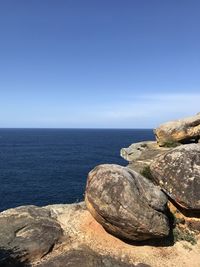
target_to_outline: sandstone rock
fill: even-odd
[[[134,267],[158,267],[163,266],[168,267],[177,266],[175,267],[191,266],[192,261],[192,267],[199,267],[200,257],[199,251],[200,249],[200,242],[193,246],[186,242],[182,246],[182,241],[175,244],[170,243],[170,247],[165,247],[164,243],[169,241],[161,239],[151,241],[143,241],[143,246],[137,244],[125,242],[106,232],[104,228],[95,220],[86,208],[84,203],[76,203],[74,204],[62,204],[50,205],[42,208],[43,212],[47,213],[57,225],[58,223],[62,229],[63,235],[59,242],[48,251],[41,259],[37,258],[30,258],[25,261],[20,258],[20,254],[16,257],[12,250],[0,249],[0,267],[55,267],[87,267],[91,266],[106,267],[123,267],[127,266]],[[6,211],[8,217],[12,218],[15,209]],[[27,219],[23,212],[23,221]],[[8,224],[12,225],[12,220],[8,220]],[[16,228],[10,228],[12,232]],[[3,255],[6,260],[3,261]],[[40,238],[43,234],[42,230]],[[27,214],[29,218],[29,211]]]
[[[19,258],[21,263],[41,258],[50,251],[57,242],[58,242],[62,235],[62,229],[58,223],[50,217],[50,212],[44,208],[40,208],[33,206],[24,206],[17,208],[8,210],[0,213],[0,266],[17,266],[16,261]]]
[[[0,242],[0,267],[29,267],[33,266],[44,267],[75,267],[79,266],[86,267],[109,267],[113,266],[120,267],[151,267],[147,264],[139,263],[133,264],[134,260],[130,258],[130,255],[121,255],[122,245],[117,250],[117,246],[110,251],[110,247],[106,248],[105,243],[112,242],[118,243],[116,239],[106,233],[102,226],[98,224],[86,209],[85,202],[73,204],[59,204],[51,205],[41,208],[33,206],[26,206],[8,210],[0,214],[1,237]],[[61,229],[61,239],[59,229],[59,243],[54,240],[56,228]],[[2,218],[6,219],[7,227],[3,222]],[[24,237],[19,239],[18,235]],[[20,233],[21,229],[25,232]],[[34,235],[35,230],[37,233]],[[102,251],[101,246],[104,248]],[[20,223],[20,229],[18,229]],[[94,235],[94,230],[96,235]]]
[[[196,139],[197,142],[200,138],[200,113],[198,113],[198,114],[192,117],[190,117],[178,120],[168,122],[161,125],[157,128],[154,131],[157,141],[161,146],[165,145],[167,143],[172,142],[170,143],[177,142],[181,142],[193,139]]]
[[[109,256],[102,255],[95,252],[89,248],[85,246],[70,250],[47,261],[36,266],[41,267],[93,267],[144,267],[151,267],[151,266],[144,264],[141,263],[136,265],[134,264],[129,264],[125,262],[118,260],[115,259]]]
[[[186,145],[183,145],[172,150],[160,156],[152,163],[150,167],[152,176],[156,183],[160,185],[165,192],[177,203],[184,208],[191,209],[196,211],[200,211],[200,144],[190,144]]]
[[[143,171],[145,167],[148,167],[151,163],[155,157],[166,152],[170,150],[171,148],[160,147],[155,141],[145,141],[141,142],[135,143],[126,148],[122,148],[120,152],[121,157],[128,161],[129,161],[129,163],[128,167],[134,170],[139,173]]]
[[[107,231],[121,238],[124,238],[132,240],[143,240],[167,236],[169,232],[168,220],[165,214],[165,210],[167,199],[164,194],[160,190],[160,188],[155,186],[144,177],[126,167],[119,166],[119,165],[106,164],[104,165],[99,165],[89,173],[87,182],[85,199],[87,207],[95,219],[104,226]]]
[[[190,212],[188,214],[188,211],[180,208],[180,207],[175,206],[171,201],[168,201],[168,206],[170,211],[173,215],[175,222],[173,223],[184,228],[188,230],[195,231],[198,235],[200,232],[200,217],[196,218],[197,214]]]

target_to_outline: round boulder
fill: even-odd
[[[88,209],[94,218],[109,232],[114,235],[123,239],[136,240],[140,241],[153,238],[160,238],[168,235],[169,231],[168,220],[165,214],[167,199],[164,193],[156,186],[144,177],[131,169],[117,165],[111,164],[104,164],[96,167],[89,173],[87,182],[85,198],[86,204]]]

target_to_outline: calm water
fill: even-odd
[[[152,130],[138,130],[82,129],[0,129],[0,211],[8,208],[26,204],[43,205],[57,203],[71,203],[83,199],[84,190],[86,182],[87,174],[92,168],[101,163],[114,163],[123,165],[127,165],[127,162],[121,158],[119,154],[122,147],[128,147],[131,143],[146,140],[153,140],[154,138]]]

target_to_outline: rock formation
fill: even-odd
[[[187,209],[198,211],[200,211],[200,144],[189,144],[187,145],[183,145],[173,149],[160,156],[154,160],[150,167],[152,176],[155,180],[168,195],[176,202],[181,206]]]
[[[15,243],[18,244],[15,249],[4,241],[4,248],[0,238],[0,267],[79,267],[158,267],[162,266],[169,267],[187,267],[191,265],[192,260],[192,267],[199,267],[200,257],[200,243],[197,243],[195,246],[185,241],[181,241],[174,244],[173,240],[169,239],[163,240],[158,239],[152,243],[130,244],[113,236],[105,231],[101,224],[97,222],[86,208],[84,203],[79,203],[75,204],[64,204],[52,205],[40,208],[33,206],[26,206],[15,209],[6,210],[7,223],[10,230],[9,235],[12,235],[14,240],[18,238],[15,232],[17,228],[11,226],[16,224],[12,219],[19,211],[19,209],[23,209],[22,221],[30,228],[29,237],[26,241],[26,245],[30,248],[25,260],[23,256],[25,252],[18,239]],[[59,225],[58,229],[62,228],[61,237],[59,229],[58,241],[53,241],[53,245],[49,251],[44,254],[37,252],[37,257],[34,257],[35,251],[32,241],[34,238],[34,230],[30,231],[33,226],[28,210],[31,208],[32,212],[38,213],[35,219],[39,223],[40,219],[46,217],[57,226]],[[3,227],[0,227],[0,237],[4,239],[6,234]],[[57,228],[52,228],[48,238],[54,235],[54,229],[57,234]],[[39,231],[37,237],[41,239],[44,233],[43,231]],[[42,241],[39,248],[44,246]],[[42,212],[37,212],[42,209]]]
[[[140,173],[147,167],[151,164],[155,157],[166,152],[170,150],[171,148],[160,147],[155,141],[145,141],[141,142],[135,143],[126,148],[122,148],[120,152],[121,157],[128,161],[129,163],[128,167]]]
[[[130,264],[125,262],[119,261],[109,256],[102,256],[102,255],[95,252],[91,249],[85,246],[81,246],[77,248],[70,250],[55,257],[51,259],[46,262],[41,263],[38,267],[66,267],[64,266],[71,267],[113,267],[111,266],[120,267],[150,267],[149,265],[143,264],[136,264],[138,265]]]
[[[126,244],[107,234],[101,225],[96,222],[87,210],[84,203],[78,203],[76,204],[66,204],[52,205],[40,208],[35,206],[25,206],[13,209],[0,213],[0,267],[26,267],[30,266],[45,267],[109,267],[113,266],[120,267],[149,267],[151,266],[138,261],[135,263],[134,257],[130,257],[131,245],[128,254]],[[126,253],[124,258],[121,253]],[[110,243],[112,247],[106,246]]]
[[[199,239],[200,227],[200,144],[179,144],[177,148],[172,148],[177,142],[196,141],[200,135],[200,113],[193,117],[165,124],[155,130],[158,143],[147,141],[133,144],[128,148],[121,150],[121,156],[129,161],[128,167],[111,164],[99,165],[89,173],[87,183],[85,197],[85,203],[50,205],[45,207],[25,206],[12,209],[0,213],[0,267],[84,267],[158,267],[162,266],[169,267],[199,267],[200,257],[200,243]],[[137,172],[143,173],[153,182]],[[141,172],[146,168],[147,172]],[[164,145],[169,147],[159,147]]]
[[[132,240],[144,240],[152,238],[160,238],[168,235],[169,231],[168,219],[165,213],[167,198],[160,190],[160,188],[155,186],[144,177],[126,167],[112,164],[106,164],[104,165],[99,165],[89,173],[87,182],[85,200],[88,209],[96,220],[104,226],[107,231],[121,238]]]
[[[62,235],[62,229],[60,225],[55,220],[51,218],[50,213],[47,209],[37,207],[33,206],[26,206],[8,210],[0,213],[0,251],[12,251],[12,256],[8,253],[4,253],[4,257],[0,259],[0,266],[6,266],[5,263],[9,263],[20,257],[23,263],[27,260],[31,260],[40,259],[50,251],[60,239]]]
[[[200,137],[200,113],[198,113],[198,114],[192,117],[190,117],[178,120],[168,122],[161,125],[157,128],[154,131],[157,141],[161,147],[168,143],[189,141],[188,140],[198,141]]]

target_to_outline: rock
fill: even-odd
[[[198,114],[192,117],[190,117],[178,120],[168,122],[161,125],[157,128],[154,131],[158,143],[162,146],[168,143],[174,144],[172,143],[175,142],[182,142],[194,139],[193,141],[198,141],[200,138],[200,113],[198,113]]]
[[[57,204],[45,206],[44,208],[51,214],[51,218],[53,219],[62,226],[63,234],[67,239],[76,233],[78,234],[79,230],[78,231],[79,226],[82,222],[79,220],[81,215],[86,211],[86,207],[85,202],[79,202],[81,203],[65,204]]]
[[[200,144],[189,144],[187,145],[183,145],[179,147],[173,149],[165,154],[160,156],[154,160],[150,167],[151,173],[156,183],[160,185],[165,192],[177,203],[184,208],[196,211],[200,211]]]
[[[149,265],[143,264],[138,264],[136,265],[127,263],[119,260],[117,260],[109,256],[102,255],[95,252],[89,248],[85,246],[84,246],[74,249],[70,250],[45,262],[38,265],[36,266],[41,267],[79,267],[77,266],[86,267],[113,267],[111,266],[120,267],[150,267]]]
[[[17,266],[17,264],[11,265],[17,261],[15,260],[20,258],[20,262],[25,262],[41,258],[48,253],[59,240],[62,236],[62,228],[55,220],[51,218],[50,213],[48,210],[34,206],[23,206],[18,208],[8,210],[0,213],[0,266]],[[9,253],[10,250],[13,253]]]
[[[129,168],[111,164],[106,164],[104,165],[100,165],[95,168],[89,173],[87,182],[85,198],[87,208],[98,222],[104,226],[107,231],[118,237],[133,240],[137,240],[139,241],[154,238],[160,238],[168,235],[169,231],[168,220],[165,214],[165,210],[167,199],[165,195],[161,192],[160,188],[155,186],[144,177]]]
[[[118,240],[106,233],[102,226],[98,224],[86,209],[85,202],[73,204],[61,204],[51,205],[41,208],[33,206],[26,206],[8,210],[4,212],[0,213],[0,231],[1,235],[0,244],[0,267],[26,267],[30,266],[47,267],[75,267],[79,266],[88,267],[109,267],[113,266],[120,267],[151,267],[147,264],[139,263],[133,264],[134,261],[126,251],[125,245],[118,244],[119,248],[116,245]],[[51,225],[59,229],[59,241],[55,242],[55,230]],[[112,251],[109,246],[106,251],[106,242],[115,243],[115,249],[112,244]],[[7,226],[3,224],[2,218],[6,218]],[[24,238],[19,239],[18,234]],[[125,255],[120,254],[124,250]],[[20,233],[21,229],[25,232]],[[60,237],[60,228],[61,229],[61,236]],[[19,223],[21,225],[19,230]],[[35,235],[32,234],[36,231]],[[103,252],[101,247],[104,248]]]
[[[155,157],[166,152],[167,151],[171,150],[171,148],[160,147],[155,141],[145,141],[141,142],[135,143],[126,148],[122,148],[120,152],[121,157],[128,161],[129,161],[129,163],[128,167],[134,170],[139,173],[143,172],[144,169],[149,166]]]
[[[30,257],[25,261],[18,253],[18,257],[13,253],[13,249],[0,249],[0,267],[35,267],[71,267],[86,266],[110,267],[114,266],[119,267],[124,267],[128,266],[133,267],[161,267],[159,266],[171,267],[173,262],[174,266],[190,266],[192,261],[192,267],[199,267],[200,257],[199,251],[200,247],[200,243],[190,247],[189,243],[184,241],[184,247],[180,241],[175,244],[171,243],[167,247],[164,245],[170,237],[167,237],[165,242],[163,239],[157,239],[153,241],[142,241],[143,246],[132,243],[127,243],[106,232],[104,228],[95,220],[86,208],[84,203],[77,203],[73,204],[61,204],[51,205],[37,209],[42,209],[42,213],[49,215],[56,225],[59,224],[62,229],[62,237],[41,259],[37,257],[35,258]],[[7,215],[7,220],[10,215],[9,225],[15,224],[12,220],[13,214],[18,213],[18,208],[6,211]],[[29,219],[29,212],[23,214],[22,220],[27,221],[27,216]],[[8,226],[14,232],[15,227]],[[38,214],[38,218],[34,220],[40,219],[41,214]],[[44,232],[41,231],[40,241]],[[0,229],[1,234],[1,238],[4,233]],[[5,239],[0,240],[1,247],[2,247],[1,240]],[[190,250],[188,253],[188,246]],[[49,234],[50,238],[52,233]],[[7,231],[4,234],[7,235]]]
[[[200,217],[197,218],[195,213],[189,212],[188,214],[188,211],[180,208],[180,207],[175,206],[171,201],[168,201],[168,207],[171,213],[172,213],[175,220],[174,224],[175,224],[190,231],[195,231],[198,235],[200,232]]]

